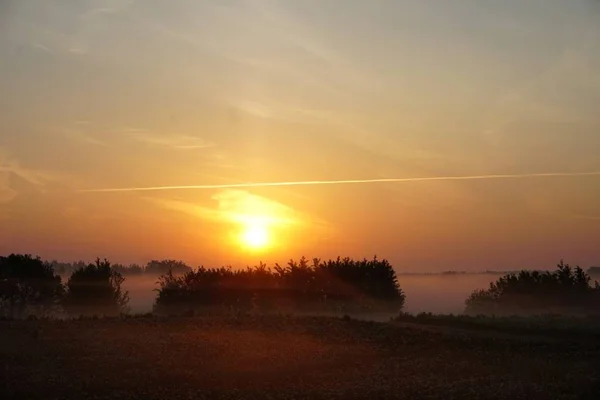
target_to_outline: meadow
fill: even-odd
[[[597,399],[600,392],[600,286],[581,269],[561,262],[554,271],[523,271],[505,274],[397,274],[387,260],[306,260],[270,267],[263,265],[238,271],[230,268],[190,268],[179,262],[152,262],[144,268],[126,270],[105,260],[72,268],[68,278],[55,274],[66,270],[28,255],[0,256],[0,380],[0,399],[13,399],[449,399]],[[528,313],[472,314],[483,309],[513,312],[516,306]],[[134,314],[151,305],[152,312]],[[438,312],[415,312],[420,307]]]
[[[547,336],[543,332],[514,334],[498,333],[443,324],[433,325],[402,321],[382,323],[330,317],[252,316],[197,318],[145,316],[97,319],[0,321],[1,398],[6,399],[361,399],[596,399],[600,389],[600,341]]]

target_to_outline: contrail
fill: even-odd
[[[344,180],[322,180],[300,181],[276,182],[243,183],[231,184],[198,185],[176,186],[164,186],[140,187],[92,189],[80,190],[80,192],[125,192],[148,191],[187,190],[200,190],[221,189],[244,188],[271,187],[294,186],[332,185],[353,184],[384,183],[418,182],[429,181],[470,180],[509,179],[553,177],[571,177],[594,176],[600,176],[600,171],[593,171],[591,172],[564,172],[542,173],[514,174],[481,175],[461,176],[445,176],[401,178],[362,179]]]

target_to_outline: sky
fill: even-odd
[[[399,271],[475,270],[554,267],[560,260],[585,267],[600,264],[600,113],[600,2],[593,0],[422,0],[278,0],[83,0],[4,0],[0,7],[0,253],[28,253],[65,261],[103,257],[126,264],[164,258],[181,259],[192,265],[242,265],[317,257],[387,258]]]

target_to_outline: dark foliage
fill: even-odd
[[[139,276],[143,274],[147,274],[155,276],[159,276],[165,274],[171,269],[175,275],[180,275],[192,270],[192,268],[186,265],[184,262],[175,260],[152,260],[144,266],[137,264],[124,265],[122,264],[114,264],[110,267],[124,276]],[[55,261],[50,262],[56,272],[56,273],[64,277],[69,276],[75,271],[82,268],[85,268],[88,264],[83,261],[79,261],[70,263]]]
[[[171,272],[175,275],[181,275],[192,271],[192,268],[185,264],[184,262],[175,260],[161,260],[163,261],[151,260],[146,266],[145,271],[147,274],[151,274],[159,276]]]
[[[291,260],[285,268],[277,264],[272,270],[264,264],[243,270],[234,270],[230,268],[217,268],[209,269],[202,267],[178,277],[171,272],[164,275],[159,280],[160,286],[155,308],[157,312],[221,308],[226,310],[247,311],[253,310],[260,311],[355,312],[391,311],[396,312],[402,309],[405,297],[398,283],[394,268],[385,260],[368,260],[356,261],[348,258],[325,261],[314,259],[311,264],[304,257],[298,262]]]
[[[49,263],[57,274],[64,277],[70,276],[74,271],[78,269],[83,268],[88,264],[83,261],[79,261],[70,263],[61,262],[54,260]]]
[[[113,266],[112,264],[112,269],[117,272],[124,276],[127,275],[136,276],[141,275],[145,272],[145,268],[137,264],[132,264],[128,266],[127,266],[120,264],[114,264]]]
[[[126,312],[129,299],[128,293],[122,291],[121,286],[125,278],[118,272],[112,269],[109,261],[97,259],[95,264],[90,264],[85,267],[75,270],[67,282],[67,290],[64,301],[64,307],[67,312],[72,315],[117,315]]]
[[[591,276],[599,276],[600,278],[600,266],[593,266],[589,268],[588,267],[587,273]]]
[[[478,314],[508,315],[561,314],[597,314],[600,310],[600,287],[596,281],[592,287],[590,276],[579,267],[573,268],[561,261],[555,271],[522,271],[517,274],[512,273],[504,276],[493,282],[487,290],[475,290],[466,301],[466,313],[471,315]]]
[[[57,310],[60,298],[63,293],[63,289],[60,276],[55,275],[52,265],[44,262],[39,258],[34,258],[30,255],[22,255],[12,254],[7,257],[0,257],[0,315],[5,317],[16,318],[32,315],[46,315]]]

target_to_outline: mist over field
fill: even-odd
[[[498,276],[494,274],[482,274],[469,274],[447,275],[443,274],[421,275],[399,275],[399,281],[401,286],[406,295],[405,311],[411,313],[430,312],[436,314],[447,314],[451,313],[456,314],[463,313],[465,306],[465,301],[472,292],[477,289],[486,289],[490,283],[496,280]]]
[[[422,275],[400,274],[398,278],[400,285],[406,296],[404,311],[411,313],[429,312],[437,314],[445,314],[449,313],[458,314],[464,312],[465,300],[474,289],[486,289],[490,283],[499,277],[494,274],[445,274]],[[132,313],[147,313],[152,311],[153,302],[155,302],[158,277],[143,275],[141,276],[127,276],[123,284],[123,289],[129,291],[130,299],[129,305]]]

